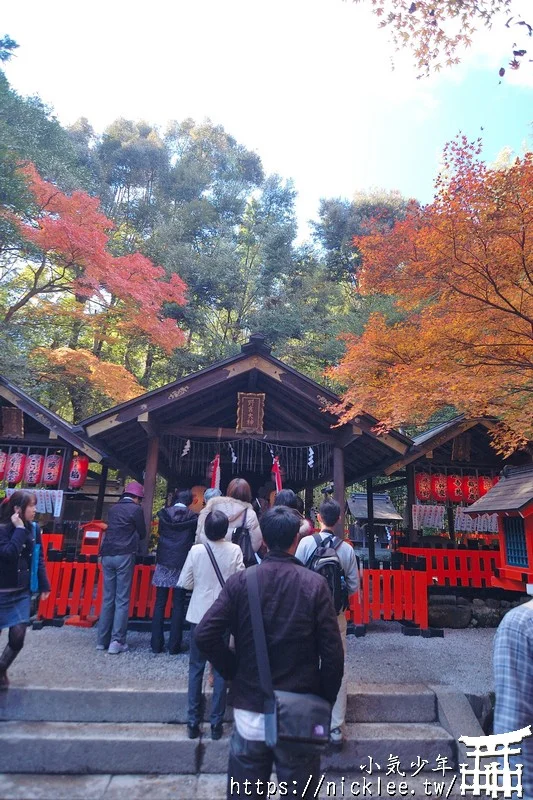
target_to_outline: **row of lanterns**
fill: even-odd
[[[36,486],[42,484],[47,487],[56,487],[60,480],[64,458],[58,454],[50,454],[46,456],[36,453],[28,455],[18,452],[14,452],[9,455],[4,451],[0,449],[0,481],[4,480],[11,486],[22,482],[27,486]],[[83,486],[87,476],[90,461],[86,455],[73,455],[69,467],[69,489],[77,489]]]
[[[420,472],[415,475],[415,490],[416,498],[420,501],[434,501],[441,502],[450,501],[456,503],[464,502],[473,503],[488,492],[498,481],[499,477],[466,475],[453,474],[447,475],[440,473],[432,473]]]

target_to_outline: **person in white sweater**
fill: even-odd
[[[186,616],[190,626],[189,679],[188,688],[188,735],[192,740],[200,736],[200,720],[202,697],[202,684],[206,663],[195,642],[194,632],[197,625],[217,598],[225,582],[230,576],[244,568],[242,553],[240,547],[225,539],[228,529],[228,517],[221,511],[215,510],[205,515],[204,526],[205,541],[201,544],[195,544],[189,552],[178,581],[178,587],[193,591]],[[215,670],[210,721],[212,739],[220,739],[223,731],[223,721],[226,705],[226,682]]]
[[[240,526],[246,526],[249,531],[252,545],[254,552],[258,552],[263,544],[262,534],[256,514],[251,504],[252,496],[250,485],[244,478],[235,478],[228,484],[226,496],[216,497],[211,498],[199,515],[196,533],[196,543],[204,543],[206,539],[204,528],[206,518],[209,513],[215,511],[221,511],[228,517],[229,523],[226,540],[231,541],[233,530]]]

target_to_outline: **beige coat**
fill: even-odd
[[[229,521],[228,530],[225,539],[231,542],[233,529],[243,524],[244,515],[244,511],[247,510],[246,519],[246,525],[249,530],[252,545],[254,552],[258,551],[263,542],[260,526],[255,512],[250,504],[233,498],[223,496],[211,498],[201,512],[199,516],[196,534],[196,543],[202,543],[207,541],[204,531],[205,518],[210,511],[219,510],[226,514]]]
[[[198,624],[206,612],[212,605],[220,593],[222,588],[204,544],[193,545],[189,552],[178,581],[178,586],[193,591],[186,615],[187,622]],[[238,545],[222,540],[208,542],[224,579],[227,580],[230,576],[244,568],[241,549]]]

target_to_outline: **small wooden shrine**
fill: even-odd
[[[467,513],[476,519],[488,514],[496,515],[500,540],[501,564],[492,580],[493,586],[514,591],[526,591],[533,595],[533,464],[520,467],[505,467],[499,481],[482,497],[470,506]]]
[[[309,506],[312,487],[333,479],[335,496],[344,508],[345,486],[369,474],[380,474],[384,466],[405,455],[411,443],[411,439],[396,431],[377,436],[372,430],[378,421],[368,414],[360,413],[348,424],[341,425],[331,409],[340,399],[335,394],[273,356],[262,335],[254,334],[237,355],[83,421],[81,425],[89,440],[102,447],[116,460],[129,465],[134,476],[144,480],[146,520],[151,519],[156,473],[165,476],[170,487],[210,485],[210,469],[220,469],[222,490],[236,475],[247,478],[255,494],[272,490],[271,475],[274,459],[278,460],[284,484],[296,490],[306,489]]]
[[[55,529],[63,520],[71,498],[78,497],[87,477],[90,462],[101,463],[106,460],[106,454],[100,446],[89,442],[85,434],[34,400],[18,387],[0,375],[0,487],[8,494],[16,488],[28,488],[36,492],[41,523]],[[94,500],[91,505],[93,515],[95,510]]]

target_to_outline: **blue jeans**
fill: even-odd
[[[102,557],[101,563],[103,574],[103,598],[98,627],[98,644],[108,648],[111,641],[116,641],[124,645],[126,639],[129,611],[130,596],[135,562],[135,553]]]
[[[290,797],[314,797],[320,779],[320,753],[307,751],[303,746],[293,749],[289,746],[281,744],[271,749],[262,741],[253,741],[242,738],[234,726],[230,747],[228,768],[227,799],[245,795],[249,798],[266,798],[266,782],[270,780],[272,769],[275,763],[278,787],[282,781],[286,784],[286,794]],[[257,780],[264,782],[257,788]]]
[[[173,597],[168,648],[170,654],[176,654],[180,651],[182,640],[185,606],[185,590],[178,587],[172,589],[164,587],[156,587],[156,598],[152,621],[151,649],[155,652],[161,652],[164,647],[164,614],[169,592],[173,591]]]
[[[188,725],[197,725],[201,722],[202,699],[202,684],[206,661],[198,649],[194,636],[196,624],[190,624],[190,640],[188,698]],[[214,682],[210,720],[212,726],[222,724],[226,707],[226,683],[216,670],[214,670]]]

